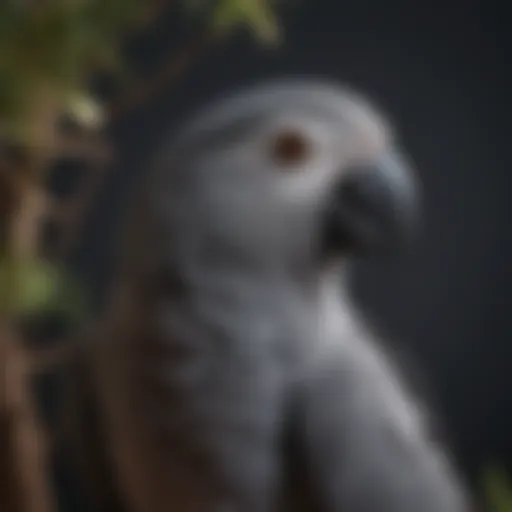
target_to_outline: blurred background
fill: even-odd
[[[410,356],[440,419],[441,428],[466,478],[478,496],[494,502],[490,510],[512,511],[512,487],[506,489],[504,473],[512,472],[512,202],[512,174],[509,168],[510,107],[508,81],[511,36],[504,5],[492,0],[410,2],[406,0],[304,0],[279,4],[242,0],[203,2],[68,2],[67,11],[56,7],[66,2],[4,2],[0,8],[0,231],[1,238],[0,293],[3,323],[0,356],[5,363],[4,413],[0,401],[0,452],[10,453],[0,469],[1,481],[12,481],[18,458],[51,460],[50,482],[56,482],[56,492],[7,512],[88,510],[69,457],[55,443],[39,441],[32,452],[26,448],[34,431],[55,429],[62,390],[61,368],[72,339],[101,312],[115,263],[113,248],[128,195],[135,190],[158,143],[197,107],[237,87],[275,76],[312,75],[348,83],[368,95],[392,118],[424,184],[425,227],[415,253],[384,262],[363,262],[355,269],[354,292],[359,303],[382,332]],[[13,435],[12,401],[31,418],[25,433]],[[43,480],[29,460],[18,466],[33,474],[21,486]],[[42,499],[53,500],[53,508],[40,508]],[[55,9],[46,24],[45,9]]]

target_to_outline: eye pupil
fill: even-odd
[[[272,151],[272,157],[279,165],[291,165],[299,163],[307,158],[310,149],[306,139],[301,133],[290,130],[279,134],[273,142]]]

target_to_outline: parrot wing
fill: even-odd
[[[296,437],[303,468],[307,468],[302,477],[308,484],[320,506],[298,510],[337,512],[459,512],[467,509],[463,493],[441,448],[428,439],[419,410],[400,387],[394,371],[376,348],[353,340],[333,345],[331,354],[319,361],[301,381],[296,403],[297,409]]]

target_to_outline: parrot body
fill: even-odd
[[[343,89],[308,81],[267,84],[225,100],[194,119],[157,159],[154,172],[132,206],[112,301],[101,333],[87,351],[90,395],[103,445],[95,460],[112,475],[113,486],[103,494],[103,509],[113,510],[111,495],[123,497],[115,504],[131,512],[463,512],[465,497],[442,448],[430,441],[420,406],[404,389],[397,372],[351,306],[342,280],[349,255],[378,249],[410,230],[415,202],[409,167],[395,150],[391,131],[379,114],[363,100]],[[83,427],[81,438],[91,437]]]

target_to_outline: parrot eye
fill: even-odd
[[[311,155],[311,146],[310,142],[304,134],[297,130],[290,128],[277,134],[271,141],[270,152],[273,161],[279,165],[285,167],[290,167],[304,162]]]

